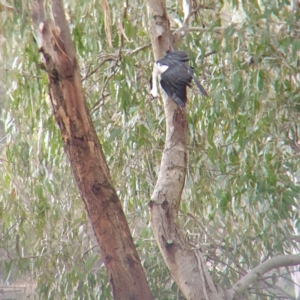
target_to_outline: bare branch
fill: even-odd
[[[192,16],[198,13],[199,10],[203,9],[207,9],[208,8],[201,5],[194,9],[192,9],[190,0],[183,0],[184,19],[183,23],[179,29],[178,29],[174,32],[175,40],[176,42],[183,38],[187,33],[192,31],[199,32],[206,32],[210,30],[212,30],[203,27],[190,27],[190,21]],[[213,29],[214,32],[218,33],[222,33],[223,29],[222,27],[217,27]]]
[[[109,5],[107,0],[103,0],[99,2],[101,2],[101,6],[104,12],[104,16],[105,30],[108,42],[109,47],[112,48],[112,39],[110,26],[111,26],[110,14],[110,10]]]
[[[226,28],[220,27],[214,27],[213,29],[200,27],[190,27],[189,30],[189,32],[206,32],[212,30],[216,33],[221,34],[224,30]]]
[[[275,294],[276,295],[283,297],[285,299],[290,300],[294,300],[294,297],[293,297],[286,292],[281,288],[275,285],[269,283],[265,281],[264,284],[267,288],[265,289]]]
[[[84,81],[89,77],[98,71],[102,65],[104,65],[106,62],[115,60],[117,59],[117,55],[107,55],[107,57],[101,61],[97,67],[93,70],[88,73],[82,80],[83,81]]]
[[[5,232],[7,233],[4,233],[1,237],[0,235],[0,240],[4,239],[5,236],[8,235],[11,230],[18,225],[19,221],[23,219],[22,218],[18,218],[16,222]]]
[[[175,40],[177,41],[179,40],[186,35],[189,31],[190,24],[190,20],[193,14],[195,14],[199,9],[200,8],[193,10],[191,8],[191,1],[189,0],[183,0],[184,19],[184,21],[182,25],[179,29],[174,32]]]
[[[297,242],[300,242],[300,236],[294,235],[290,238],[293,238],[291,239]]]
[[[266,273],[271,270],[277,268],[291,266],[299,265],[300,263],[300,254],[295,254],[297,255],[283,255],[277,256],[259,265],[251,271],[235,284],[229,291],[233,298],[236,295],[242,294],[254,281],[258,279]]]
[[[184,23],[187,22],[189,23],[189,20],[191,16],[191,1],[189,0],[183,0],[183,4],[184,18]]]
[[[124,27],[124,19],[125,19],[127,15],[128,1],[129,0],[125,1],[123,9],[122,17],[119,22],[119,31],[121,39],[124,38],[125,38],[127,42],[131,42],[130,41],[126,34]]]
[[[144,45],[137,48],[133,50],[123,50],[126,51],[126,55],[129,56],[133,55],[137,53],[138,53],[138,52],[150,47],[151,46],[150,42],[149,44]]]
[[[207,53],[203,56],[206,57],[207,57],[217,53],[217,51],[212,51]]]

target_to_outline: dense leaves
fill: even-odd
[[[193,30],[178,47],[190,53],[195,71],[209,93],[208,99],[190,91],[187,113],[189,133],[188,146],[189,150],[188,171],[181,207],[180,221],[192,246],[200,248],[206,252],[212,275],[216,283],[228,288],[241,276],[264,260],[275,255],[299,251],[294,238],[299,227],[298,202],[299,159],[298,128],[300,94],[299,89],[300,11],[287,1],[243,1],[243,6],[235,1],[222,7],[218,0],[206,3],[192,23]],[[37,291],[44,299],[111,299],[105,271],[102,263],[63,149],[61,139],[49,104],[46,75],[38,68],[39,57],[26,4],[15,2],[13,10],[1,9],[1,53],[1,80],[5,87],[5,96],[1,95],[2,119],[5,129],[5,138],[1,136],[0,207],[0,265],[7,273],[0,279],[7,283],[29,277],[37,286]],[[160,100],[149,101],[148,83],[153,60],[148,33],[148,14],[145,2],[137,0],[124,7],[117,1],[109,1],[111,24],[105,24],[104,12],[99,5],[82,1],[64,2],[81,69],[86,99],[114,181],[125,211],[155,299],[173,299],[180,294],[163,262],[153,238],[148,219],[148,204],[157,176],[165,134],[163,106]],[[181,4],[170,0],[168,4],[172,27],[176,28],[175,18],[183,19]],[[255,286],[249,293],[251,299],[261,299],[256,293],[261,286]],[[112,43],[110,48],[105,26],[110,26]],[[234,12],[232,23],[227,16]],[[266,296],[273,291],[264,290]]]

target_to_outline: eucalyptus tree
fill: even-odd
[[[291,280],[297,269],[287,267],[299,263],[298,255],[285,255],[298,252],[299,147],[298,142],[299,64],[299,7],[295,1],[248,1],[186,3],[157,1],[126,3],[121,7],[118,2],[101,1],[101,8],[93,3],[65,2],[64,8],[81,72],[81,81],[76,76],[76,89],[72,88],[71,93],[83,87],[80,97],[84,95],[111,174],[105,189],[113,183],[127,218],[154,299],[172,299],[181,297],[174,280],[187,299],[215,299],[219,297],[236,298],[243,292],[242,299],[293,298],[295,293],[276,281]],[[55,124],[49,104],[53,103],[56,120],[63,119],[63,111],[76,111],[77,103],[56,111],[55,105],[61,106],[52,95],[48,97],[47,71],[51,86],[68,78],[47,65],[47,49],[39,47],[40,41],[30,28],[31,20],[25,3],[1,6],[3,31],[1,36],[6,94],[3,103],[3,118],[6,132],[5,153],[2,160],[1,194],[1,261],[7,272],[3,280],[10,281],[24,274],[32,278],[42,298],[112,298],[107,285],[113,277],[106,278],[103,266],[113,260],[100,256],[70,171],[69,161],[65,159],[59,131]],[[198,78],[202,78],[209,97],[205,99],[191,92],[186,109],[182,110],[166,99],[150,101],[147,85],[154,61],[149,42],[149,36],[156,60],[170,47],[188,51]],[[63,46],[67,33],[58,24],[52,28],[53,39],[50,45],[68,62],[74,63],[75,51],[70,56]],[[96,216],[96,206],[91,206],[79,185],[95,230],[98,222],[105,222]],[[154,236],[173,280],[164,266],[148,225],[148,202]],[[76,180],[88,180],[101,159],[93,165],[90,161],[88,174],[81,178],[73,167]],[[42,22],[35,25],[35,32],[47,34],[47,26]],[[46,67],[40,64],[39,48],[46,60]],[[85,128],[78,120],[75,132],[81,132]],[[84,158],[76,155],[75,163],[84,165]],[[67,122],[60,122],[60,129],[68,131]],[[75,116],[85,124],[90,123],[79,114]],[[109,174],[102,159],[103,174]],[[68,135],[63,134],[68,149]],[[74,134],[80,144],[83,138]]]

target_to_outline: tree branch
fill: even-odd
[[[184,20],[182,26],[174,32],[175,40],[176,42],[183,38],[189,31],[190,23],[190,19],[192,15],[196,12],[197,12],[197,8],[196,10],[191,10],[191,0],[183,0],[184,18]]]
[[[257,280],[270,270],[277,268],[291,266],[299,265],[300,263],[300,254],[295,254],[297,255],[283,255],[277,256],[259,265],[251,271],[235,284],[229,291],[229,294],[232,296],[233,300],[235,296],[241,294],[256,280]]]
[[[212,30],[215,33],[221,34],[225,29],[224,27],[215,27],[211,29],[211,28],[195,27],[190,27],[189,30],[189,32],[207,32]]]

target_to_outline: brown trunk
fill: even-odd
[[[60,128],[65,147],[78,187],[100,247],[102,258],[106,268],[114,299],[126,299],[130,300],[153,299],[147,283],[146,278],[136,251],[122,207],[111,181],[108,168],[97,136],[87,109],[84,95],[82,89],[80,75],[73,45],[64,13],[62,2],[58,0],[53,0],[52,6],[54,21],[46,20],[44,16],[44,10],[41,1],[34,3],[32,16],[37,29],[40,51],[44,59],[44,68],[48,74],[50,95],[55,117]]]

